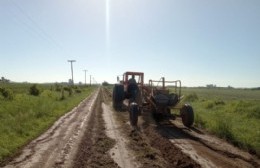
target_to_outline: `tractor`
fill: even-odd
[[[188,104],[180,104],[183,97],[181,94],[181,80],[171,81],[166,81],[164,77],[159,80],[149,80],[149,83],[145,85],[144,82],[144,72],[128,72],[123,73],[123,79],[121,80],[117,77],[118,83],[114,85],[113,92],[113,105],[114,109],[118,111],[122,108],[124,100],[128,99],[128,107],[130,122],[132,126],[136,126],[138,121],[138,117],[146,106],[152,113],[157,120],[164,118],[169,118],[181,117],[184,125],[188,127],[192,126],[194,119],[194,115],[193,108]],[[180,115],[174,114],[171,113],[171,109],[180,109]],[[166,86],[172,87],[174,92],[170,94],[170,89]]]

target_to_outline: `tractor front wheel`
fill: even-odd
[[[137,103],[134,102],[130,104],[129,113],[130,118],[130,122],[132,126],[137,126],[138,118],[139,108]]]
[[[186,104],[181,108],[180,112],[183,124],[187,127],[191,127],[194,121],[194,114],[193,109],[190,105]]]

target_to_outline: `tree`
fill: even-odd
[[[9,81],[11,80],[6,79],[5,77],[1,77],[0,82],[7,83],[11,82]]]
[[[104,86],[109,86],[109,83],[106,81],[105,81],[101,84]]]
[[[29,93],[34,96],[38,96],[40,94],[40,90],[38,88],[36,84],[35,84],[31,86],[29,90]]]

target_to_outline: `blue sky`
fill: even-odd
[[[158,79],[163,76],[169,80],[181,79],[184,86],[204,86],[208,84],[215,84],[219,86],[250,87],[260,87],[260,0],[254,0],[122,0],[4,0],[0,0],[0,75],[12,80],[20,82],[26,81],[33,82],[56,82],[67,81],[71,77],[69,59],[75,59],[74,68],[74,82],[84,81],[84,69],[88,69],[87,76],[92,75],[96,81],[101,82],[105,80],[111,83],[116,83],[116,76],[126,71],[141,71],[145,73],[145,81],[152,79]]]

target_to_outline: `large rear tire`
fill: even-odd
[[[115,84],[113,90],[113,108],[118,111],[119,110],[123,109],[122,108],[124,97],[124,86],[120,84]]]
[[[180,112],[183,124],[187,127],[191,127],[194,121],[194,114],[193,109],[190,105],[186,104],[181,108]]]
[[[129,114],[130,120],[131,125],[133,126],[137,126],[138,119],[139,107],[137,103],[134,102],[130,104]]]

